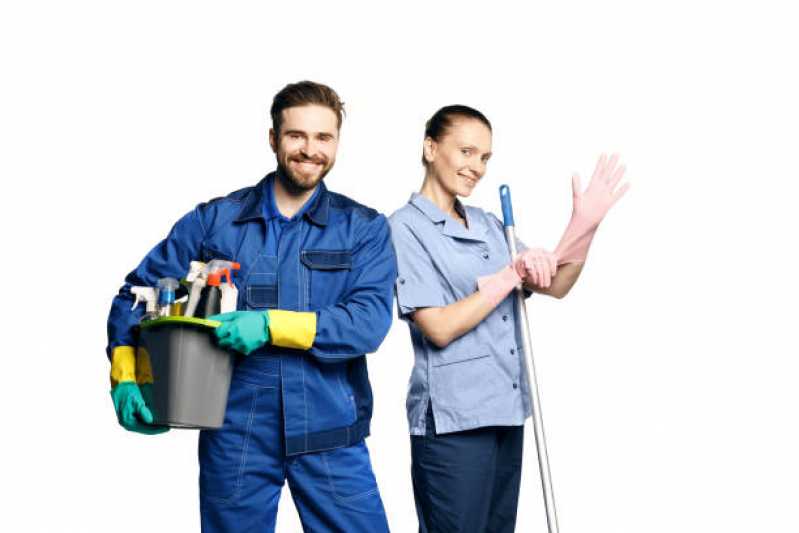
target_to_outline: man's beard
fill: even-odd
[[[312,158],[292,157],[289,161],[295,161],[310,160],[316,163],[322,163],[322,169],[317,177],[309,178],[295,174],[278,159],[277,163],[278,169],[277,175],[285,189],[291,194],[298,195],[314,189],[329,172],[332,168],[334,164],[330,164],[326,158]]]

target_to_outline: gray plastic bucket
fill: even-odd
[[[166,317],[141,323],[140,345],[148,351],[153,375],[152,411],[155,424],[178,428],[201,429],[219,429],[223,424],[233,366],[233,357],[231,353],[217,346],[211,336],[218,322],[188,317]]]

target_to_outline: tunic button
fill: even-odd
[[[483,253],[482,256],[485,259],[489,259],[489,254],[487,253]]]
[[[513,349],[510,349],[510,353],[513,354],[515,354],[515,349],[511,348]]]
[[[507,321],[508,319],[508,315],[503,315],[502,318],[503,321]]]
[[[517,389],[518,387],[519,386],[515,383],[513,383],[513,389]]]
[[[400,284],[404,284],[405,282],[405,280],[401,278],[400,277],[399,282]]]

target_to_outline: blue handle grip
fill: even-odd
[[[510,190],[507,185],[501,185],[499,189],[504,226],[506,227],[515,226],[514,221]]]

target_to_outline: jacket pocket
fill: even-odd
[[[267,308],[274,309],[278,307],[278,290],[277,285],[246,285],[246,298],[247,304],[250,309],[262,309]]]
[[[345,292],[350,271],[352,267],[352,254],[350,250],[302,250],[300,258],[301,262],[307,269],[304,276],[304,291],[305,309],[312,310],[339,303]]]
[[[304,265],[310,269],[315,270],[350,270],[352,266],[352,253],[348,250],[303,250],[301,253],[301,260]]]
[[[244,288],[244,296],[248,309],[274,309],[278,307],[278,287],[276,274],[270,273],[252,273],[247,280],[247,283]]]

